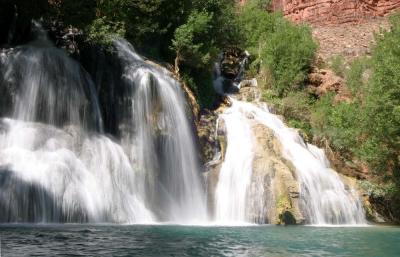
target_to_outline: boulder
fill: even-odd
[[[293,165],[284,159],[282,155],[282,146],[272,130],[261,124],[254,123],[253,130],[256,142],[255,149],[255,155],[253,163],[253,174],[248,201],[255,213],[256,217],[265,217],[265,221],[272,224],[303,224],[305,220],[300,211],[298,202],[299,194],[299,183],[297,182]],[[256,192],[260,181],[263,181],[263,203],[253,201],[258,198],[250,196]],[[261,209],[263,213],[260,215]]]
[[[308,76],[308,92],[318,97],[321,97],[327,93],[331,92],[336,94],[335,99],[337,101],[349,101],[351,98],[351,94],[345,85],[344,79],[336,75],[332,70],[326,69],[322,69],[314,68]]]

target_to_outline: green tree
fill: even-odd
[[[210,29],[213,16],[205,11],[197,12],[199,11],[194,11],[189,17],[186,23],[177,28],[172,44],[172,49],[176,52],[175,65],[176,74],[179,74],[179,66],[182,61],[184,61],[186,65],[196,68],[209,64],[211,60],[211,55],[216,53],[218,51],[212,41],[205,41],[204,39],[207,35]]]
[[[363,109],[365,114],[364,123],[364,128],[366,132],[366,139],[361,148],[360,153],[361,157],[377,170],[382,171],[393,171],[396,175],[400,175],[400,100],[400,15],[395,15],[391,20],[391,29],[385,32],[377,38],[377,45],[373,51],[371,67],[373,72],[368,86],[363,104]]]

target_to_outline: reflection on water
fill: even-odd
[[[265,226],[239,227],[196,227],[174,226],[114,226],[48,225],[38,226],[16,225],[1,225],[0,230],[0,235],[2,242],[2,257],[21,256],[364,256],[400,256],[400,228],[392,227],[320,228],[314,227],[287,227]]]

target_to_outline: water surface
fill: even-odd
[[[197,227],[164,225],[144,226],[114,226],[106,225],[102,226],[82,225],[0,225],[1,247],[1,257],[22,256],[363,256],[400,256],[400,228],[396,227],[311,227],[303,226],[295,227],[261,226],[239,227]]]

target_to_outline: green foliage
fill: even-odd
[[[312,116],[312,124],[316,135],[322,138],[326,138],[330,141],[334,148],[340,151],[353,150],[357,143],[361,132],[359,127],[354,125],[360,123],[359,107],[357,103],[351,102],[344,102],[334,103],[333,96],[331,94],[324,96],[316,103],[314,112]]]
[[[183,80],[195,94],[199,103],[201,108],[208,108],[212,106],[215,100],[216,96],[215,90],[214,90],[212,82],[212,78],[211,73],[207,70],[190,70],[182,72],[182,78]]]
[[[390,183],[380,185],[378,184],[372,183],[369,181],[361,181],[360,184],[361,188],[366,192],[369,197],[376,198],[385,198],[394,196],[397,193],[398,189],[397,189],[395,184],[390,182]]]
[[[289,92],[287,96],[282,99],[282,104],[280,108],[280,112],[287,118],[288,124],[293,127],[300,129],[304,132],[309,136],[311,135],[310,119],[312,107],[314,103],[314,99],[307,93],[302,91],[296,92]]]
[[[154,58],[160,57],[167,60],[170,56],[170,44],[176,28],[185,22],[191,10],[190,8],[191,4],[189,0],[176,1],[162,0],[154,0],[150,1],[146,0],[122,0],[126,2],[122,10],[127,32],[126,37],[133,43],[137,49]]]
[[[193,0],[192,4],[193,11],[205,12],[212,15],[211,25],[208,34],[208,36],[203,39],[206,40],[211,40],[217,45],[220,50],[224,47],[232,45],[236,45],[240,44],[241,40],[240,24],[237,17],[236,10],[236,0]]]
[[[335,55],[330,61],[330,68],[334,71],[336,75],[343,77],[344,77],[345,71],[345,60],[343,56],[341,55]]]
[[[239,18],[240,25],[242,26],[242,32],[245,39],[245,43],[244,47],[254,55],[260,58],[262,49],[264,49],[266,41],[269,35],[275,31],[275,24],[278,19],[282,18],[280,13],[270,13],[266,12],[264,8],[260,8],[260,0],[252,0],[247,3],[243,8],[240,13]]]
[[[360,99],[365,92],[365,87],[367,82],[364,78],[367,72],[370,67],[369,60],[366,58],[359,58],[355,60],[350,64],[350,69],[347,71],[345,75],[347,88],[351,91],[352,95],[358,99]]]
[[[125,33],[125,27],[123,23],[119,22],[112,22],[107,20],[107,17],[101,17],[103,18],[98,18],[94,20],[90,26],[88,26],[87,32],[87,36],[86,40],[92,44],[97,44],[105,46],[108,46],[112,44],[112,40],[119,37],[124,37]]]
[[[353,96],[353,101],[335,103],[332,96],[326,96],[317,102],[312,120],[313,128],[317,136],[327,138],[335,148],[341,151],[348,151],[369,165],[372,171],[381,174],[398,177],[400,172],[400,69],[400,15],[391,18],[392,30],[383,32],[382,36],[377,36],[377,43],[370,60],[363,58],[354,61],[346,74],[347,85]]]
[[[205,36],[206,38],[211,25],[212,15],[204,11],[199,12],[195,10],[189,17],[187,22],[181,26],[176,29],[174,38],[172,42],[172,49],[176,51],[178,60],[186,62],[185,64],[196,68],[204,65],[208,65],[211,60],[211,55],[216,53],[218,51],[214,45],[209,41],[207,42],[203,40]]]
[[[210,107],[213,102],[215,97],[215,93],[212,86],[212,62],[216,59],[217,55],[226,46],[237,42],[239,33],[233,0],[224,0],[220,1],[210,0],[194,0],[192,3],[192,9],[186,21],[175,30],[170,49],[176,52],[175,63],[175,68],[179,68],[182,76],[196,93],[202,107]]]
[[[250,50],[258,59],[259,63],[269,69],[273,81],[272,86],[279,96],[283,96],[292,91],[301,88],[314,57],[317,46],[312,37],[310,28],[304,25],[296,25],[284,19],[281,13],[267,13],[263,7],[268,1],[252,0],[240,11],[240,21],[243,26],[243,32],[246,36],[246,48]]]
[[[377,45],[373,51],[371,66],[373,72],[366,91],[363,101],[363,109],[365,114],[364,123],[364,127],[367,137],[360,150],[361,157],[377,170],[383,171],[392,170],[398,175],[400,167],[399,161],[400,147],[400,46],[400,14],[391,18],[391,30],[383,33],[383,35],[377,38]]]
[[[312,38],[311,31],[307,26],[298,26],[294,25],[289,22],[282,19],[281,21],[276,24],[276,31],[269,36],[266,42],[266,46],[261,55],[266,66],[270,69],[274,82],[273,87],[280,95],[284,95],[291,91],[299,88],[305,80],[315,53],[316,45]]]
[[[71,25],[79,27],[83,29],[84,28],[93,22],[94,19],[96,19],[96,12],[97,0],[74,1],[68,0],[56,0],[52,1],[49,1],[51,9],[54,14],[56,19],[61,20],[67,25]]]

